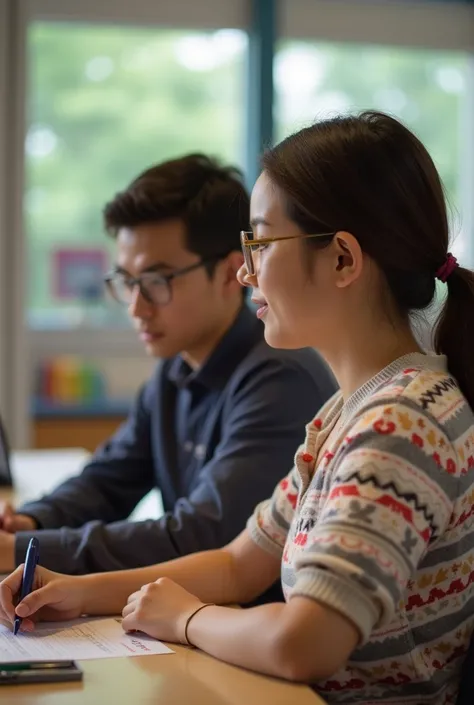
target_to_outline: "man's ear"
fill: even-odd
[[[233,296],[238,291],[242,289],[242,287],[237,278],[237,274],[244,261],[243,254],[237,251],[233,251],[226,258],[218,263],[219,271],[219,279],[221,283],[223,295],[225,296],[229,295]]]

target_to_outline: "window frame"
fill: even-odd
[[[373,44],[391,46],[474,52],[474,3],[469,1],[430,0],[357,0],[357,4],[350,0],[281,0],[281,10],[280,39],[326,41]]]
[[[23,149],[25,129],[25,34],[26,22],[23,5],[12,0],[0,0],[0,94],[8,98],[0,102],[0,399],[2,415],[11,446],[18,448],[28,447],[29,437],[27,423],[30,386],[28,345],[26,331],[23,324],[24,296],[23,287],[17,284],[24,282],[25,265],[22,208],[24,186],[23,179]]]
[[[132,3],[128,0],[83,0],[79,3],[72,2],[66,3],[62,0],[18,0],[23,4],[27,21],[36,20],[57,22],[56,21],[88,23],[105,23],[167,27],[177,29],[181,28],[206,29],[234,28],[246,29],[248,25],[248,5],[244,2],[234,2],[234,0],[201,0],[197,3],[190,3],[186,0],[175,0],[171,3],[159,3],[148,0],[136,0]]]

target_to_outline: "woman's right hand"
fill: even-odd
[[[36,566],[32,592],[19,603],[19,598],[23,573],[23,565],[20,565],[15,571],[0,583],[0,619],[13,624],[16,615],[22,618],[21,631],[33,631],[35,621],[60,621],[78,618],[84,611],[85,587],[80,577],[69,576],[56,573],[40,566]]]

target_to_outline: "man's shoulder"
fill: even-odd
[[[282,382],[286,379],[296,380],[300,379],[302,383],[314,384],[327,398],[335,392],[337,388],[336,382],[328,366],[315,350],[308,348],[296,350],[284,350],[272,348],[264,341],[259,341],[237,365],[232,376],[236,384],[252,375],[259,374],[263,376],[267,373],[269,382],[273,383],[280,378]]]
[[[294,392],[317,392],[320,399],[324,401],[334,394],[338,387],[329,368],[318,353],[309,348],[294,350],[281,350],[270,347],[263,339],[255,343],[233,368],[222,391],[225,396],[232,396],[245,387],[255,387],[256,382],[261,386],[271,385],[286,389],[294,386]],[[142,387],[137,397],[137,402],[140,398],[145,407],[152,407],[163,392],[174,358],[158,361],[154,370]]]
[[[308,348],[293,350],[283,350],[270,347],[265,341],[259,341],[252,349],[242,362],[243,366],[253,367],[266,363],[291,368],[299,368],[309,373],[309,374],[318,376],[323,373],[332,377],[332,374],[329,368],[320,355],[313,348]]]

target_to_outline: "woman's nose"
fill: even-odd
[[[239,269],[237,273],[237,278],[239,282],[242,286],[249,287],[254,287],[256,280],[255,276],[248,273],[245,263],[243,263]]]

